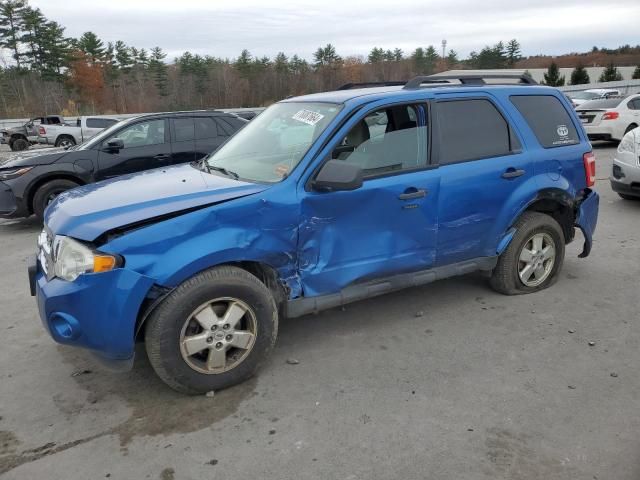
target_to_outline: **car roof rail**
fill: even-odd
[[[382,81],[380,82],[373,82],[351,83],[347,83],[336,89],[339,90],[347,90],[359,88],[371,88],[389,86],[403,86],[408,82],[404,81]]]
[[[429,84],[430,87],[448,85],[476,86],[489,84],[506,85],[539,85],[526,70],[453,70],[425,76],[417,76],[410,80],[404,85],[403,89],[418,89],[424,84]],[[451,82],[458,80],[459,84]],[[504,79],[504,83],[499,81]]]

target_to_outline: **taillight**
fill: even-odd
[[[619,113],[614,111],[612,112],[605,112],[602,118],[602,120],[614,120],[619,118]]]
[[[40,126],[38,130],[40,136],[41,135],[45,135],[46,133],[46,131],[44,127]]]
[[[593,152],[588,152],[583,155],[583,160],[586,178],[587,187],[591,187],[595,185],[596,175],[596,161],[595,156]]]

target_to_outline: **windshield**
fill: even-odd
[[[109,137],[114,131],[120,128],[126,124],[136,119],[137,118],[130,118],[132,119],[122,120],[103,130],[89,140],[83,143],[76,148],[78,150],[87,150],[100,143],[105,139]]]
[[[569,96],[574,99],[592,100],[593,99],[600,98],[602,94],[591,92],[584,91],[582,92],[573,92],[569,93]]]
[[[285,102],[271,106],[249,123],[226,143],[205,160],[212,171],[216,170],[251,181],[275,183],[283,180],[297,165],[313,143],[340,111],[341,105],[326,103],[309,103]]]

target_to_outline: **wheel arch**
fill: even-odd
[[[49,182],[55,180],[67,180],[72,181],[80,185],[84,185],[87,183],[79,177],[71,173],[61,172],[56,173],[51,173],[36,179],[29,187],[27,191],[27,195],[25,197],[27,206],[29,213],[33,214],[33,202],[35,194],[40,187]]]
[[[514,221],[514,224],[526,211],[532,211],[547,214],[556,220],[560,225],[563,231],[566,245],[573,240],[575,233],[574,225],[575,221],[575,200],[568,192],[559,188],[545,188],[538,193],[538,195],[527,204]]]
[[[56,144],[62,139],[67,138],[71,139],[76,145],[78,143],[76,138],[72,135],[67,133],[62,133],[57,136],[54,141],[54,145],[58,145]]]
[[[256,261],[245,260],[241,261],[227,262],[206,267],[180,282],[182,283],[205,271],[215,268],[227,266],[233,266],[244,270],[258,278],[271,292],[274,297],[280,315],[283,315],[286,304],[288,288],[276,269],[267,263]],[[137,318],[134,332],[135,336],[134,339],[136,342],[144,340],[144,324],[151,314],[162,302],[178,285],[171,288],[154,285],[149,291],[145,299],[141,305]]]

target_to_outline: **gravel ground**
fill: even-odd
[[[281,324],[280,338],[272,359],[256,379],[211,397],[180,397],[157,380],[141,351],[132,373],[108,373],[83,352],[54,344],[42,328],[27,288],[26,257],[35,251],[36,221],[0,221],[0,305],[0,472],[3,479],[181,479],[204,478],[315,479],[320,478],[365,479],[427,478],[460,480],[497,479],[598,479],[637,480],[640,476],[640,382],[636,376],[640,358],[640,340],[638,280],[640,276],[640,202],[623,201],[610,190],[607,178],[614,149],[606,145],[596,147],[599,165],[597,189],[602,196],[599,225],[591,257],[579,260],[581,238],[568,247],[562,276],[554,287],[538,294],[508,297],[494,293],[480,275],[470,275],[400,292]]]

